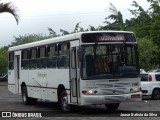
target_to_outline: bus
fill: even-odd
[[[136,38],[133,32],[127,31],[86,31],[63,36],[57,37],[35,42],[17,46],[11,47],[9,49],[9,56],[8,79],[8,88],[12,93],[21,95],[23,103],[27,105],[30,104],[34,104],[37,100],[42,99],[54,102],[58,102],[62,111],[67,112],[71,111],[73,105],[83,106],[88,105],[103,105],[109,110],[117,110],[121,102],[140,101],[142,98],[141,91],[138,56],[138,49],[137,45]]]

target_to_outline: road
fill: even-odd
[[[108,119],[110,120],[115,119],[113,120],[126,119],[142,120],[145,119],[159,119],[160,117],[160,100],[143,99],[143,101],[141,102],[135,102],[121,103],[119,109],[115,112],[111,112],[107,111],[103,105],[94,106],[78,107],[75,108],[74,112],[70,113],[62,113],[59,108],[58,104],[46,101],[39,100],[39,102],[35,105],[31,105],[27,106],[22,103],[21,96],[12,94],[12,93],[8,91],[6,86],[4,87],[0,87],[0,109],[1,115],[2,117],[2,112],[9,112],[16,113],[12,116],[16,117],[13,119],[17,119],[16,115],[18,115],[18,113],[23,114],[23,115],[35,112],[38,117],[39,118],[23,118],[24,119],[35,119],[40,120],[38,119],[48,120],[55,119],[59,120],[61,119],[65,119],[69,120],[76,119],[81,120],[79,119],[88,120],[96,120],[100,118],[100,119],[104,120]],[[143,117],[147,115],[150,117]],[[130,116],[134,116],[135,117],[130,117]],[[39,117],[43,116],[42,117],[42,118]],[[19,119],[23,119],[21,118],[19,118]]]

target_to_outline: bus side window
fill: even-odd
[[[68,43],[61,43],[63,44],[59,44],[58,47],[58,51],[59,55],[57,63],[59,69],[60,68],[69,68],[69,50],[70,44]]]
[[[29,65],[30,69],[36,69],[37,67],[37,48],[32,48],[30,51],[30,67]]]
[[[28,49],[24,49],[26,50],[22,50],[21,63],[21,69],[23,70],[24,69],[28,69],[29,67],[29,61],[28,57],[29,59],[28,53]]]
[[[58,53],[57,49],[57,45],[50,45],[52,46],[48,46],[47,49],[47,58],[48,56],[47,61],[47,68],[56,68],[57,66],[57,57]]]
[[[38,65],[37,63],[37,68],[42,69],[42,68],[46,68],[47,64],[46,66],[46,46],[42,46],[38,48],[38,57],[37,61]]]
[[[9,52],[9,70],[13,70],[14,68],[14,52]]]

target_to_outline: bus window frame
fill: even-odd
[[[10,51],[8,56],[9,60],[8,67],[9,70],[14,70],[14,51]]]
[[[69,68],[70,62],[69,64],[70,56],[69,58],[70,52],[70,42],[67,41],[67,42],[58,43],[58,53],[57,66],[58,69],[69,69]],[[67,51],[66,52],[68,53],[64,54],[62,52],[62,46],[60,45],[64,45],[64,44],[68,45],[65,47],[67,47]],[[60,62],[61,64],[62,62],[66,62],[66,66],[60,66]],[[64,53],[65,53],[65,52],[64,51]],[[66,58],[65,59],[65,57],[66,57]],[[65,64],[64,63],[64,65],[65,65]]]
[[[41,46],[38,46],[37,55],[37,61],[38,65],[37,63],[37,69],[45,69],[47,67],[47,63],[46,58],[47,60],[46,53],[47,49],[46,51],[47,46],[45,45]],[[44,49],[43,53],[44,52],[43,54],[45,55],[41,56],[41,51],[42,53],[41,49]]]
[[[56,44],[49,44],[51,45],[47,45],[46,53],[47,51],[46,55],[47,59],[47,69],[56,69],[57,68],[57,64],[58,52],[58,45]],[[53,54],[56,56],[50,56],[50,49],[51,51],[50,47],[56,47],[54,48],[56,52],[56,54]],[[50,66],[49,62],[50,63],[49,61],[52,61],[50,62],[55,61],[55,65],[54,66]]]
[[[30,53],[29,49],[23,49],[21,53],[22,53],[21,58],[21,70],[25,70],[29,69],[29,51]],[[24,51],[27,51],[27,55],[25,59],[24,57],[23,54],[24,56]],[[24,63],[27,62],[27,64],[24,68],[23,63],[24,61]],[[28,67],[27,68],[27,66],[28,66]]]
[[[38,47],[32,47],[31,49],[30,47],[29,54],[30,52],[29,57],[29,69],[37,69],[37,51]],[[32,50],[36,49],[34,50],[36,50],[36,54],[35,58],[32,58]],[[33,60],[34,60],[36,64],[35,63],[35,67],[31,67],[31,64]],[[33,65],[34,65],[34,64],[33,63]]]

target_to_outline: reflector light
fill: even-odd
[[[139,94],[130,95],[132,96],[130,97],[134,99],[135,98],[140,98],[140,94]]]

